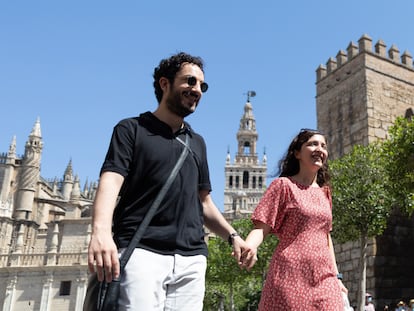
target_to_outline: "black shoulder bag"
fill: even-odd
[[[149,223],[153,217],[157,209],[176,176],[178,172],[181,168],[188,153],[191,150],[189,146],[189,136],[187,133],[185,143],[177,137],[175,138],[184,145],[181,155],[170,174],[166,182],[161,189],[145,216],[141,224],[137,229],[128,246],[120,257],[120,277],[109,283],[105,282],[99,282],[96,273],[92,274],[89,280],[83,307],[83,311],[117,311],[120,291],[120,282],[121,276],[128,261],[141,238]]]

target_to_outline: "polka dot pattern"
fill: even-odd
[[[301,185],[290,178],[282,177],[274,180],[269,187],[252,215],[252,221],[265,223],[272,228],[271,232],[279,238],[279,243],[272,257],[265,284],[263,288],[259,307],[260,311],[294,310],[319,311],[335,311],[344,310],[339,283],[337,279],[333,261],[328,246],[328,234],[332,227],[332,215],[330,193],[328,188],[321,188]]]

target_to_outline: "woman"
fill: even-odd
[[[273,181],[262,198],[252,215],[254,228],[249,234],[246,240],[250,247],[250,251],[245,253],[242,263],[243,268],[251,269],[257,259],[257,249],[269,233],[275,234],[279,239],[279,243],[272,257],[258,310],[264,311],[281,310],[309,310],[344,311],[344,306],[341,291],[348,293],[346,289],[339,278],[330,232],[332,228],[332,210],[327,162],[328,155],[326,139],[319,131],[304,129],[294,138],[289,147],[286,155],[280,162],[280,176]]]

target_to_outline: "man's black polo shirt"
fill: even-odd
[[[178,159],[184,147],[174,136],[178,136],[185,142],[185,134],[189,135],[190,147],[193,153],[189,153],[183,165],[139,243],[139,247],[162,254],[170,254],[193,255],[202,254],[207,256],[207,248],[204,241],[203,218],[203,209],[198,194],[200,189],[211,190],[205,143],[202,137],[193,131],[187,123],[180,131],[174,134],[168,125],[157,118],[150,112],[146,112],[138,117],[125,119],[119,122],[114,128],[110,144],[101,172],[109,171],[118,173],[125,177],[120,193],[120,199],[114,211],[113,224],[114,239],[119,248],[125,248],[160,190],[166,181]]]

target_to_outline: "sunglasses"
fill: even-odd
[[[323,135],[324,135],[320,130],[308,128],[302,128],[299,133],[310,132],[317,133]]]
[[[319,130],[310,128],[303,128],[299,130],[301,131],[299,132],[309,132],[307,131],[312,132],[319,132]]]
[[[195,86],[197,83],[197,78],[193,76],[188,76],[187,79],[187,84],[190,86]],[[201,82],[200,84],[200,88],[203,93],[207,91],[208,89],[208,84],[205,82]]]

